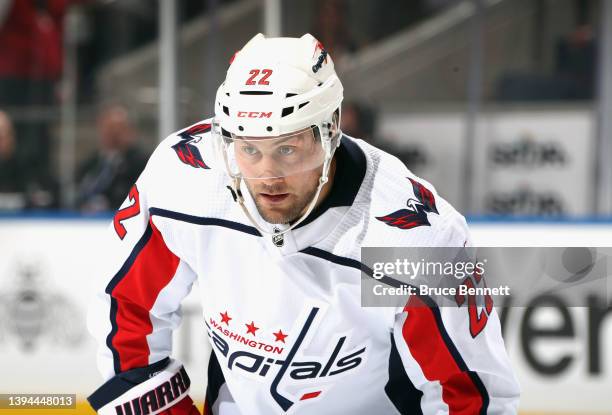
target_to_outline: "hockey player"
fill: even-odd
[[[180,323],[180,303],[198,280],[204,323],[212,347],[204,414],[440,414],[516,414],[519,389],[504,348],[496,310],[487,309],[475,331],[466,306],[438,307],[427,297],[414,295],[399,309],[360,306],[361,247],[464,246],[470,242],[465,220],[426,182],[414,176],[398,159],[340,131],[340,108],[344,92],[329,55],[315,38],[308,34],[298,38],[266,38],[259,33],[237,52],[216,95],[215,116],[171,135],[160,144],[114,218],[108,247],[103,251],[104,270],[87,322],[99,344],[98,365],[106,381],[88,400],[99,414],[198,414],[189,395],[189,378],[181,363],[171,357],[173,331]]]

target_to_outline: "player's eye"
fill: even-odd
[[[295,146],[291,146],[283,145],[285,146],[280,146],[277,151],[282,155],[284,156],[293,155],[296,150]]]
[[[241,151],[250,156],[255,155],[259,152],[258,151],[254,146],[247,145],[243,145],[242,147],[241,145]]]

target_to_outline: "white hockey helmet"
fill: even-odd
[[[308,210],[291,228],[295,226],[308,215],[316,203],[320,190],[328,179],[329,167],[335,150],[339,144],[340,105],[343,99],[343,87],[335,72],[333,62],[321,43],[310,34],[306,34],[299,38],[267,38],[258,33],[232,58],[225,80],[218,89],[215,104],[215,117],[212,130],[225,163],[228,174],[232,177],[234,190],[244,211],[258,229],[262,231],[241,201],[240,184],[241,179],[261,179],[290,176],[318,168],[322,169],[318,191]],[[265,168],[259,168],[254,158],[256,154],[260,157],[269,150],[275,161],[273,168],[268,162]],[[300,152],[285,154],[278,150],[280,143],[300,142]]]

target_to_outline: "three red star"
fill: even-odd
[[[249,334],[256,335],[256,331],[260,329],[255,324],[252,320],[250,324],[245,324],[247,331],[246,333]],[[281,329],[279,329],[278,332],[272,334],[275,336],[275,341],[279,341],[285,343],[285,340],[288,334],[283,333]],[[223,312],[224,313],[219,313],[221,318],[221,323],[225,323],[228,327],[230,320],[232,320],[227,311]]]
[[[277,333],[273,333],[276,338],[275,342],[276,341],[281,341],[284,343],[285,343],[285,339],[287,336],[287,334],[284,334],[280,328],[279,331]]]
[[[232,318],[228,315],[227,311],[223,313],[219,313],[221,317],[221,322],[224,323],[229,326],[229,322]]]
[[[247,328],[247,334],[250,334],[248,333],[255,335],[256,330],[260,329],[259,328],[255,326],[254,322],[253,321],[249,324],[245,324],[245,325]]]

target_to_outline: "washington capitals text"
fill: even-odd
[[[296,403],[279,392],[279,386],[286,375],[294,381],[323,378],[337,375],[355,368],[362,363],[366,346],[341,356],[341,352],[347,338],[343,336],[338,339],[332,353],[322,361],[294,361],[296,355],[313,322],[319,308],[313,307],[310,312],[293,345],[287,354],[284,360],[277,359],[256,353],[243,350],[231,350],[229,343],[225,340],[207,323],[208,333],[217,350],[227,359],[227,367],[231,370],[238,368],[249,373],[255,373],[263,378],[267,376],[272,365],[280,366],[270,385],[270,395],[285,412]],[[322,391],[318,390],[302,394],[299,400],[304,400],[317,397]]]

